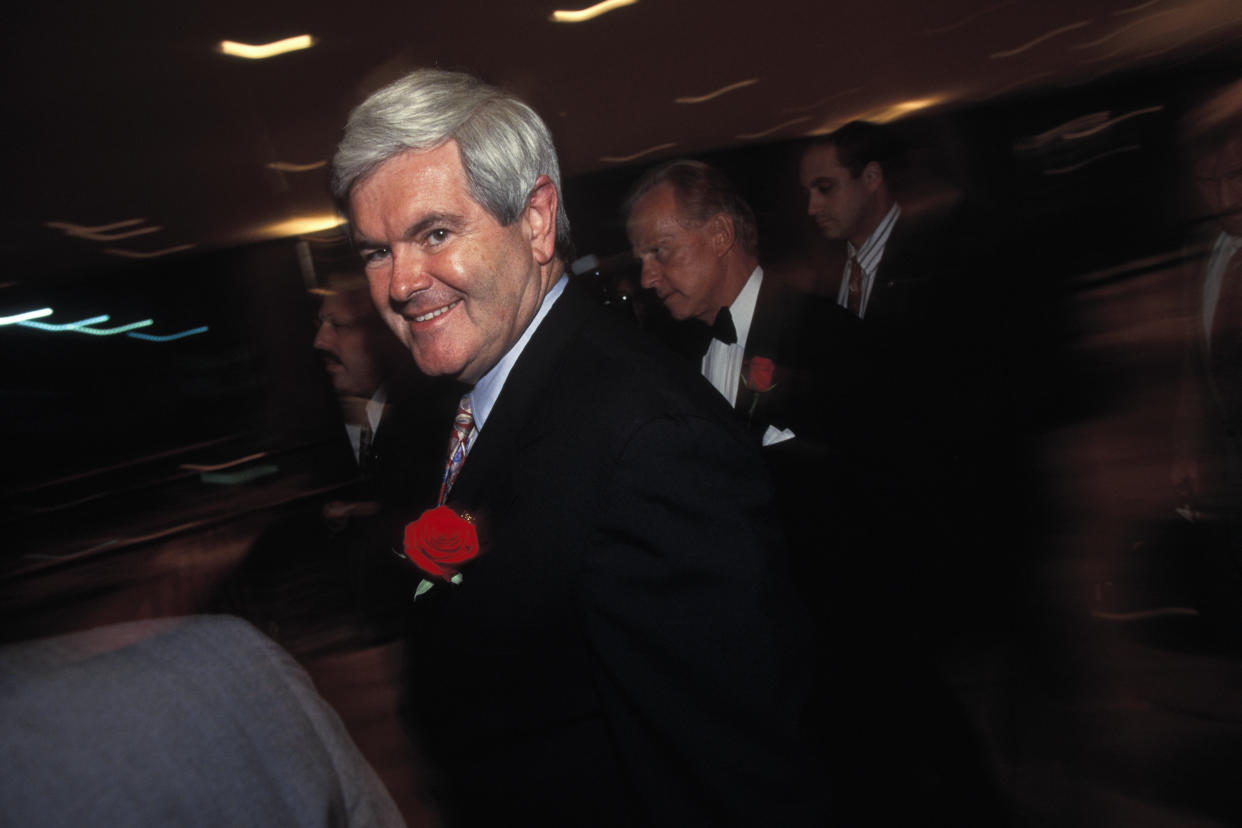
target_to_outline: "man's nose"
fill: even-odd
[[[648,261],[643,263],[641,270],[640,283],[643,288],[652,289],[659,280],[659,269],[657,264]]]
[[[415,253],[397,254],[393,253],[392,274],[388,291],[390,299],[399,302],[406,302],[416,293],[429,287],[432,281],[429,271],[429,257]]]
[[[312,344],[314,348],[326,350],[330,350],[330,341],[332,337],[332,326],[328,320],[320,320],[317,325],[315,337]]]

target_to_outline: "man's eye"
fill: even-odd
[[[364,265],[371,265],[379,262],[383,260],[388,256],[389,252],[388,248],[376,248],[374,249],[364,250],[361,255]]]
[[[425,238],[428,245],[435,246],[442,244],[448,239],[449,231],[442,228],[438,228],[428,232]]]

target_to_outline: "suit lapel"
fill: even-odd
[[[468,455],[450,495],[450,501],[460,501],[468,506],[478,499],[492,477],[511,467],[509,461],[516,449],[556,427],[555,418],[534,416],[558,365],[557,357],[582,324],[591,299],[571,281],[532,336],[508,376],[485,425]]]

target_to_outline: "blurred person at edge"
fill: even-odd
[[[1215,543],[1221,551],[1219,574],[1229,580],[1231,591],[1242,585],[1239,568],[1242,545],[1242,84],[1242,80],[1218,91],[1184,116],[1183,134],[1198,195],[1211,220],[1206,259],[1195,259],[1194,274],[1187,279],[1184,371],[1175,419],[1174,454],[1171,477],[1182,516],[1220,531]]]
[[[456,416],[438,429],[454,448],[438,499],[482,528],[477,551],[454,559],[452,581],[418,542],[420,527],[439,517],[468,537],[465,518],[412,510],[408,591],[424,581],[432,585],[411,608],[406,709],[415,735],[439,770],[435,785],[449,826],[822,825],[826,780],[800,740],[800,718],[809,687],[804,616],[792,592],[772,514],[772,495],[759,453],[712,387],[605,308],[564,273],[571,246],[551,134],[533,110],[507,93],[462,73],[420,69],[376,92],[352,112],[334,162],[333,193],[345,209],[380,313],[426,374],[456,378],[466,387]],[[400,524],[387,542],[401,549]]]

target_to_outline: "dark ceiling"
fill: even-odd
[[[91,271],[137,256],[230,246],[297,232],[290,220],[330,213],[325,168],[279,172],[269,164],[310,165],[329,159],[348,109],[374,87],[420,64],[468,69],[527,98],[553,128],[568,176],[676,154],[798,137],[858,116],[885,118],[916,107],[954,107],[1038,88],[1078,84],[1126,70],[1182,61],[1236,44],[1242,32],[1242,3],[1231,0],[871,0],[861,2],[642,0],[581,25],[550,23],[556,4],[491,0],[431,4],[369,0],[349,2],[175,3],[122,0],[112,3],[28,4],[6,23],[10,163],[8,209],[2,241],[10,271],[0,282],[17,285],[44,274]],[[222,39],[259,44],[303,33],[316,37],[314,48],[258,62],[226,57],[215,48]],[[701,103],[678,102],[734,87]]]

